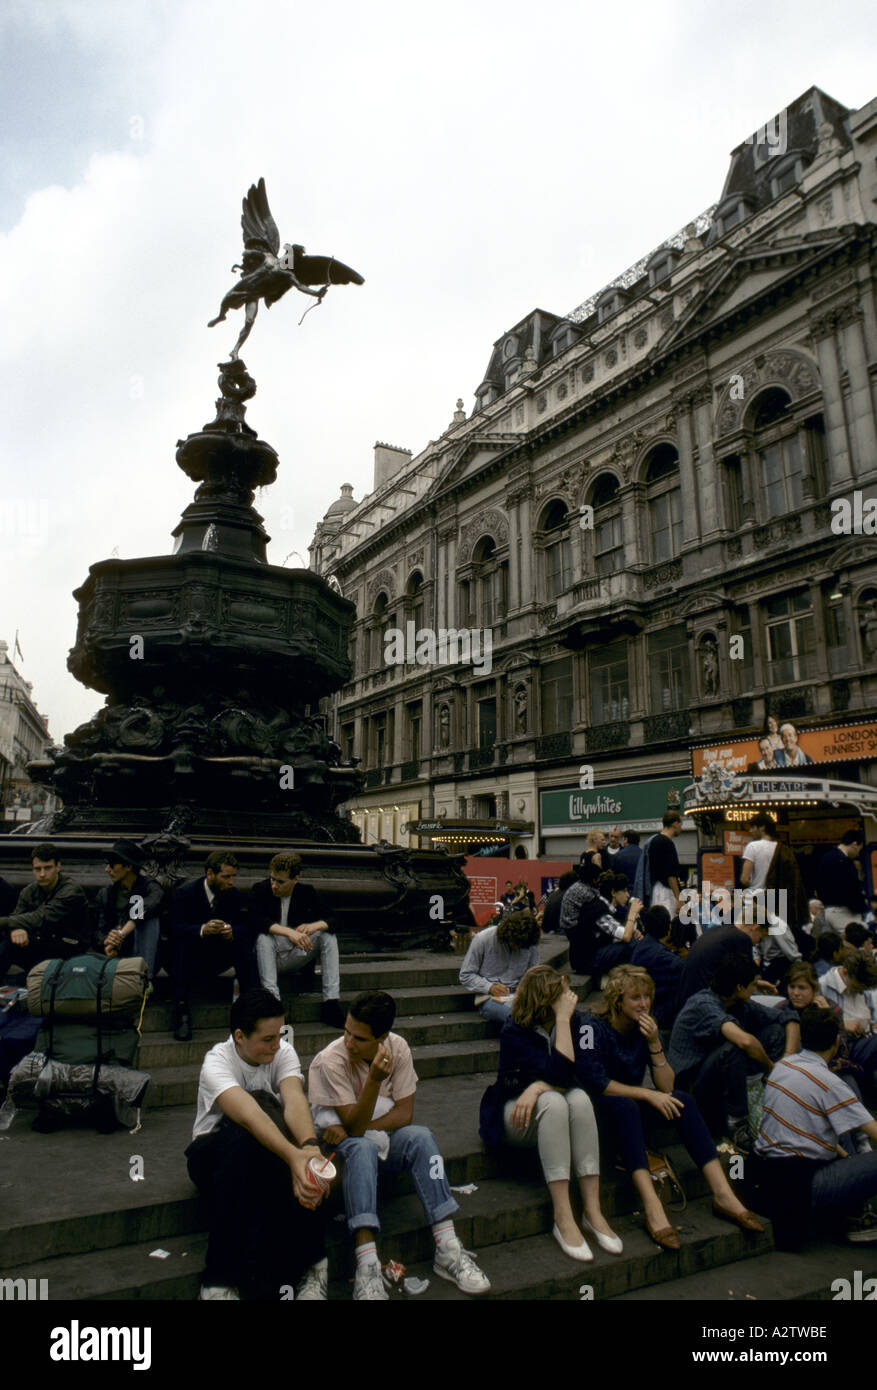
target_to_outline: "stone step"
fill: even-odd
[[[496,1037],[496,1031],[476,1011],[468,1014],[406,1016],[397,1020],[393,1028],[415,1049],[423,1046]],[[200,1065],[208,1048],[227,1037],[227,1031],[212,1030],[206,1035],[197,1030],[189,1043],[177,1042],[171,1032],[146,1034],[141,1041],[136,1066],[159,1077],[159,1069],[193,1063]],[[339,1037],[338,1028],[318,1023],[294,1024],[292,1041],[300,1057],[311,1058]]]
[[[794,1253],[773,1250],[756,1258],[743,1259],[726,1269],[716,1269],[681,1279],[668,1290],[655,1286],[639,1292],[619,1295],[612,1301],[657,1300],[670,1296],[681,1301],[696,1300],[747,1304],[751,1301],[832,1301],[845,1291],[841,1288],[831,1289],[835,1280],[848,1280],[852,1297],[855,1272],[860,1271],[862,1281],[877,1277],[877,1245],[834,1245],[824,1242],[813,1242]]]
[[[458,984],[435,987],[431,985],[393,991],[399,1016],[475,1012],[472,994]],[[194,1029],[216,1029],[227,1037],[232,992],[230,987],[225,1002],[193,1001],[192,1016]],[[294,1024],[319,1022],[322,999],[319,993],[283,993],[281,999],[288,1020]],[[170,1002],[150,1001],[144,1014],[142,1033],[173,1032],[173,1007]],[[342,976],[342,1000],[346,1002],[353,996],[344,989],[346,983]]]
[[[592,1285],[595,1297],[603,1298],[696,1269],[705,1270],[770,1247],[770,1235],[751,1238],[714,1219],[707,1199],[693,1201],[683,1215],[671,1218],[679,1230],[683,1248],[679,1255],[658,1251],[642,1229],[639,1215],[615,1215],[612,1223],[626,1243],[622,1256],[606,1255],[591,1241],[595,1256],[593,1264],[577,1266],[564,1255],[550,1237],[551,1203],[543,1182],[493,1178],[483,1182],[475,1193],[461,1194],[454,1224],[465,1247],[476,1252],[499,1297],[533,1297],[532,1278],[543,1288],[546,1268],[551,1270],[549,1297],[573,1296],[583,1279]],[[151,1233],[149,1238],[106,1249],[85,1249],[80,1253],[4,1266],[4,1277],[46,1279],[49,1299],[168,1299],[196,1297],[206,1244],[205,1232],[193,1228],[183,1234]],[[432,1277],[433,1240],[416,1195],[385,1197],[382,1205],[381,1258],[398,1260],[411,1271],[432,1279],[432,1297],[459,1294]],[[334,1297],[348,1296],[354,1270],[353,1249],[343,1221],[330,1220],[327,1235],[327,1250]],[[539,1256],[536,1272],[529,1268],[529,1241],[535,1241]],[[343,1211],[339,1193],[333,1200],[333,1214]],[[151,1255],[155,1249],[170,1251],[168,1260]],[[514,1267],[507,1268],[506,1252],[515,1251]]]
[[[68,1129],[52,1135],[35,1134],[29,1127],[33,1112],[24,1109],[16,1118],[11,1130],[0,1136],[0,1196],[4,1212],[4,1264],[13,1264],[187,1234],[204,1228],[201,1200],[188,1179],[183,1152],[190,1141],[194,1107],[187,1105],[144,1112],[142,1130],[134,1136],[124,1131],[102,1136],[90,1129]],[[484,1150],[477,1132],[479,1099],[492,1076],[475,1074],[457,1078],[451,1087],[444,1079],[426,1080],[418,1087],[415,1119],[433,1129],[451,1185],[481,1183],[499,1177],[521,1180],[538,1192],[544,1189],[535,1151],[507,1152],[500,1161]],[[604,1162],[603,1203],[607,1215],[632,1210],[638,1202],[629,1178]],[[707,1191],[701,1174],[693,1170],[686,1155],[673,1148],[670,1153],[691,1200]],[[414,1191],[409,1175],[388,1179],[388,1190],[403,1195]],[[131,1181],[133,1156],[142,1158],[143,1181]]]
[[[411,1049],[417,1075],[421,1081],[441,1077],[457,1077],[492,1069],[494,1080],[500,1042],[494,1038],[483,1037],[464,1041],[418,1046]],[[147,1093],[144,1113],[170,1106],[189,1105],[194,1111],[200,1068],[200,1060],[185,1064],[158,1067],[153,1073]],[[314,1054],[299,1052],[302,1067],[306,1071]],[[213,1042],[207,1042],[204,1047],[204,1052]]]
[[[465,1221],[454,1218],[465,1247],[476,1252],[478,1263],[491,1282],[490,1299],[517,1300],[580,1300],[588,1288],[588,1298],[604,1300],[632,1290],[660,1286],[664,1296],[675,1299],[676,1279],[730,1264],[757,1251],[770,1251],[773,1241],[769,1230],[763,1235],[747,1235],[713,1217],[708,1198],[691,1203],[683,1215],[672,1219],[679,1232],[681,1248],[677,1253],[660,1250],[646,1234],[639,1216],[626,1216],[612,1224],[625,1243],[621,1256],[604,1253],[588,1238],[595,1260],[584,1265],[565,1256],[551,1235],[549,1219],[543,1232],[481,1247],[468,1243]],[[431,1254],[427,1259],[406,1266],[406,1274],[430,1280],[430,1287],[420,1298],[426,1301],[472,1301],[471,1297],[434,1274]],[[352,1297],[352,1272],[349,1280],[330,1283],[330,1299]],[[393,1291],[392,1298],[407,1297],[400,1291]]]

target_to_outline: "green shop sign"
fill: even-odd
[[[682,792],[690,782],[690,777],[682,776],[677,778],[598,785],[584,790],[577,787],[540,792],[542,833],[555,829],[574,830],[607,823],[632,826],[643,821],[659,822],[668,807],[682,810]]]

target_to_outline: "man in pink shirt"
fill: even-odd
[[[354,1234],[357,1264],[353,1298],[357,1300],[387,1300],[375,1241],[380,1224],[376,1210],[379,1162],[390,1172],[409,1171],[437,1242],[433,1272],[471,1294],[489,1293],[490,1284],[469,1253],[463,1249],[449,1216],[458,1208],[444,1174],[444,1163],[430,1129],[412,1123],[417,1080],[408,1043],[390,1030],[397,1010],[393,998],[385,992],[373,991],[359,995],[349,1007],[343,1037],[333,1042],[311,1061],[308,1079],[308,1096],[317,1127],[343,1161],[342,1180],[348,1227]],[[335,1114],[319,1113],[326,1107]]]

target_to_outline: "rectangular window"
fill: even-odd
[[[406,708],[408,731],[408,759],[415,761],[419,761],[421,754],[421,728],[422,706],[419,701],[409,704]]]
[[[379,768],[384,767],[384,758],[387,745],[386,736],[386,716],[381,716],[375,720],[373,725],[374,733],[374,767]]]
[[[809,592],[802,592],[798,594],[776,596],[765,601],[768,673],[770,684],[787,684],[809,678],[813,673],[815,654],[815,634],[813,614]]]
[[[649,508],[652,533],[652,550],[655,563],[661,563],[675,558],[681,539],[681,489],[674,487],[651,501]]]
[[[573,721],[572,662],[571,656],[547,663],[540,671],[542,719],[542,732],[546,734],[571,731]]]
[[[547,591],[550,598],[557,597],[567,589],[571,583],[572,573],[570,544],[569,537],[565,537],[546,547],[546,573]]]
[[[593,725],[627,720],[629,711],[628,655],[626,643],[618,643],[593,653],[590,657],[591,718]]]
[[[691,664],[687,635],[684,628],[672,628],[649,637],[648,659],[653,714],[686,708],[689,703],[689,675]]]
[[[827,489],[827,457],[824,422],[820,415],[805,422],[805,445],[810,474],[813,480],[814,492],[817,497],[823,497]]]
[[[495,697],[486,698],[479,700],[477,705],[479,744],[479,748],[493,748],[496,742],[497,732],[497,709]]]
[[[342,744],[345,760],[350,761],[355,755],[354,751],[355,737],[355,723],[350,723],[342,726]]]
[[[599,522],[595,528],[595,571],[597,575],[608,575],[621,571],[624,566],[622,520],[620,514]]]
[[[803,499],[801,450],[799,436],[795,435],[768,446],[759,452],[764,500],[764,519],[767,521],[800,508]]]
[[[725,465],[726,490],[728,509],[728,529],[737,530],[743,525],[744,515],[743,511],[744,501],[742,467],[740,459],[730,459]]]

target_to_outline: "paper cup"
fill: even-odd
[[[309,1180],[322,1192],[328,1191],[337,1174],[335,1166],[331,1161],[320,1156],[315,1156],[308,1162],[308,1170]]]

